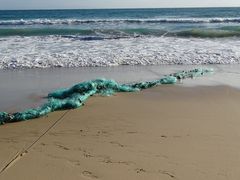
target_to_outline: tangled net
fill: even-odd
[[[203,69],[201,68],[188,71],[183,71],[166,76],[161,79],[153,81],[146,82],[142,82],[130,84],[118,84],[115,80],[99,79],[84,82],[77,84],[70,88],[66,89],[60,89],[52,92],[48,94],[48,102],[39,107],[25,110],[26,111],[18,112],[12,114],[5,112],[0,112],[0,125],[7,123],[17,122],[22,121],[29,120],[41,117],[46,115],[51,112],[59,110],[74,109],[83,106],[87,99],[91,96],[97,94],[107,96],[113,95],[114,93],[121,92],[134,92],[149,88],[160,85],[167,84],[175,84],[179,80],[196,77],[202,76],[209,73],[211,73],[214,71],[211,69]]]

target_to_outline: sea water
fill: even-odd
[[[173,65],[180,64],[187,65],[191,64],[195,65],[206,64],[236,64],[240,62],[240,8],[182,8],[178,9],[115,9],[93,10],[50,10],[0,11],[0,69],[52,68],[53,67],[87,67],[108,66],[131,65]]]

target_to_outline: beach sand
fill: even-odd
[[[209,86],[187,87],[166,85],[136,93],[121,93],[111,97],[94,97],[89,99],[84,107],[76,110],[62,111],[51,113],[48,117],[44,117],[37,120],[8,124],[0,127],[0,168],[4,169],[0,174],[0,180],[50,180],[54,179],[63,180],[69,179],[74,180],[96,179],[109,180],[168,180],[172,179],[181,180],[235,180],[240,178],[240,91],[226,86]],[[49,129],[55,122],[57,122],[53,127]]]

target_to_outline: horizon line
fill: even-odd
[[[117,7],[112,8],[108,7],[110,8],[54,8],[50,9],[46,8],[38,9],[34,8],[30,9],[0,9],[0,11],[23,11],[40,10],[38,11],[45,10],[116,10],[133,9],[189,9],[212,8],[240,8],[240,6],[189,6],[185,7],[156,7],[158,8],[150,7],[145,8],[143,7],[127,7],[115,8]]]

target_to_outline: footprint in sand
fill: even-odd
[[[147,171],[142,168],[138,168],[134,170],[138,173],[143,173]]]
[[[115,141],[111,141],[110,143],[116,145],[120,147],[124,147],[124,145],[120,144],[120,143]]]
[[[82,155],[86,158],[90,158],[95,157],[89,153],[85,153]]]
[[[101,162],[107,163],[108,165],[108,163],[113,164],[120,164],[127,165],[134,164],[132,162],[128,161],[114,161],[110,158],[109,157],[107,158],[103,158],[105,159]]]
[[[166,175],[172,178],[176,178],[174,174],[174,173],[167,171],[159,170],[159,173]]]
[[[139,132],[135,131],[129,131],[126,133],[131,134],[137,134]]]
[[[57,147],[64,150],[71,150],[69,148],[62,145],[56,144]]]
[[[82,174],[83,176],[91,179],[98,179],[98,176],[94,175],[92,172],[88,171],[83,171]]]

